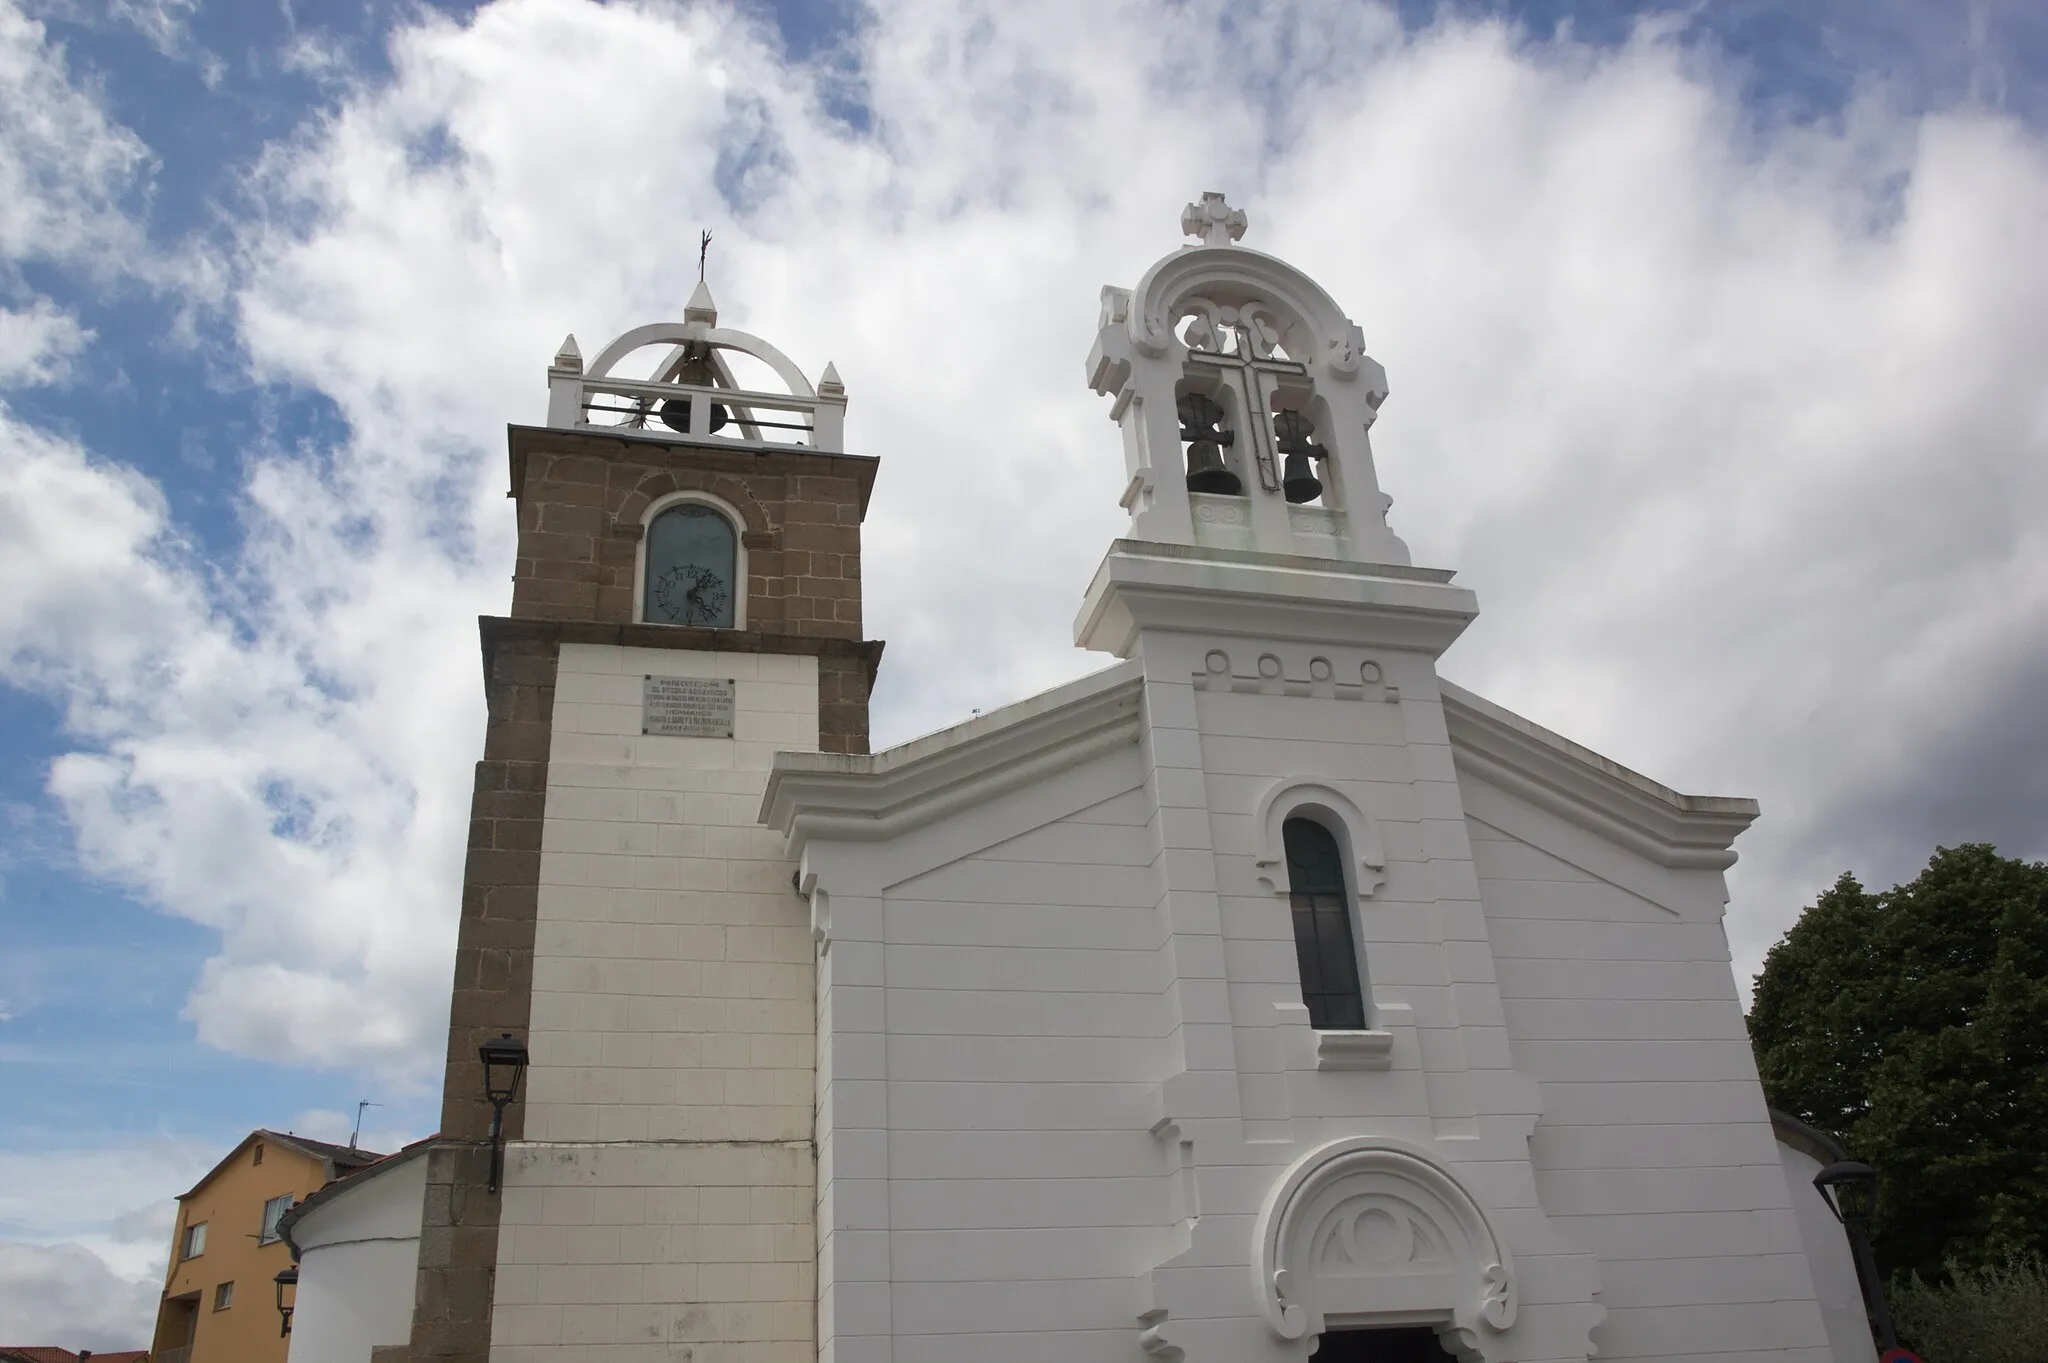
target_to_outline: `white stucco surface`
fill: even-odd
[[[1835,1363],[1873,1363],[1877,1353],[1857,1278],[1853,1255],[1844,1229],[1829,1211],[1812,1181],[1823,1165],[1811,1152],[1781,1141],[1778,1150],[1813,1277]]]
[[[294,1220],[289,1233],[299,1252],[299,1275],[288,1355],[289,1363],[369,1363],[373,1347],[405,1344],[410,1336],[427,1159],[395,1156],[383,1166],[375,1165],[328,1188]]]
[[[811,936],[779,839],[760,827],[755,814],[773,752],[818,747],[817,659],[811,657],[563,645],[558,665],[536,934],[525,1139],[508,1147],[493,1321],[493,1361],[671,1358],[681,1349],[701,1358],[793,1363],[812,1356],[815,1281],[813,1115],[815,1025]],[[731,740],[643,736],[641,694],[645,675],[734,679],[736,735]]]

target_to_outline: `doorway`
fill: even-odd
[[[1453,1356],[1442,1348],[1433,1327],[1419,1326],[1378,1329],[1349,1329],[1329,1331],[1321,1336],[1318,1347],[1311,1357],[1313,1363],[1442,1363]]]

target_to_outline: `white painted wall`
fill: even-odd
[[[1811,1155],[1781,1141],[1778,1147],[1789,1192],[1811,1268],[1835,1363],[1873,1363],[1876,1351],[1846,1232],[1828,1209],[1812,1181],[1823,1165]]]
[[[288,1354],[289,1363],[368,1363],[373,1347],[405,1344],[410,1336],[428,1159],[414,1156],[385,1169],[375,1166],[340,1183],[325,1201],[308,1209],[291,1229],[300,1253],[299,1274]]]
[[[755,818],[774,751],[818,748],[817,660],[811,657],[677,651],[564,644],[557,675],[536,932],[525,1139],[508,1147],[493,1326],[494,1363],[694,1356],[737,1363],[808,1363],[814,1356],[814,956],[804,903],[795,895],[781,845]],[[733,678],[737,686],[733,740],[643,736],[640,731],[644,675]]]
[[[1606,1320],[1597,1335],[1603,1359],[1686,1355],[1827,1359],[1797,1217],[1792,1208],[1734,985],[1722,922],[1722,876],[1716,871],[1663,869],[1471,777],[1465,778],[1468,822],[1514,1054],[1544,1088],[1544,1115],[1531,1142],[1543,1203],[1569,1235],[1600,1258]]]
[[[1599,1358],[1833,1361],[1736,1000],[1721,923],[1721,872],[1669,869],[1459,772],[1428,657],[1378,650],[1385,686],[1343,697],[1317,691],[1310,678],[1362,672],[1356,650],[1271,643],[1280,672],[1262,680],[1260,648],[1231,643],[1217,680],[1196,686],[1219,640],[1147,636],[1140,713],[1127,747],[1059,763],[1052,747],[1030,752],[1042,773],[971,800],[936,794],[894,833],[835,842],[830,819],[805,844],[804,864],[830,896],[830,948],[820,964],[821,1357],[831,1363],[1133,1359],[1145,1342],[1196,1363],[1300,1362],[1308,1341],[1281,1339],[1261,1318],[1253,1248],[1258,1213],[1289,1166],[1332,1141],[1373,1137],[1422,1151],[1469,1190],[1514,1256],[1520,1312],[1509,1330],[1479,1337],[1488,1357],[1536,1363]],[[1319,782],[1352,800],[1378,843],[1384,872],[1355,919],[1388,1066],[1378,1071],[1324,1066],[1302,1013],[1287,900],[1262,880],[1261,800],[1286,781]],[[1001,711],[927,747],[971,744],[1008,721]]]

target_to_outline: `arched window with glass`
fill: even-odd
[[[1312,1028],[1324,1030],[1363,1030],[1366,1023],[1360,968],[1351,924],[1350,897],[1344,874],[1344,858],[1336,836],[1321,823],[1306,817],[1291,817],[1283,822],[1282,836],[1288,871],[1293,925],[1303,997]]]
[[[735,628],[741,587],[737,570],[737,537],[732,522],[716,508],[688,500],[668,507],[655,517],[646,530],[642,620],[648,623],[714,628]]]

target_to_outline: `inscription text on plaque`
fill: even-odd
[[[643,734],[661,736],[732,738],[734,733],[735,680],[645,675],[643,690]]]

